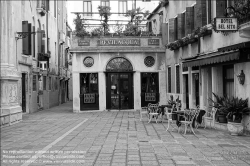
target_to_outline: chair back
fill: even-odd
[[[193,121],[198,115],[200,111],[199,109],[189,109],[191,110],[186,110],[184,114],[185,118],[185,121],[193,122]]]
[[[157,113],[159,109],[159,103],[153,104],[149,103],[148,105],[148,109],[150,113]]]

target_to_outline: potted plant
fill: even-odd
[[[166,107],[171,108],[174,106],[174,108],[175,106],[174,111],[180,110],[181,106],[181,100],[179,100],[179,95],[176,99],[176,100],[173,99],[173,95],[170,95],[170,100],[168,100],[168,106]],[[175,114],[173,114],[172,117],[173,120],[176,120],[177,119],[177,115]]]
[[[227,128],[228,126],[228,130],[231,134],[232,135],[238,135],[243,133],[243,126],[241,122],[242,119],[244,115],[249,114],[250,110],[250,108],[248,108],[248,99],[244,99],[236,97],[225,97],[225,99],[222,104],[220,109],[228,114],[226,116],[228,120]]]
[[[227,117],[226,119],[227,114],[226,110],[221,110],[222,104],[223,106],[223,102],[225,99],[226,98],[222,96],[222,97],[214,93],[213,94],[213,95],[215,99],[216,100],[214,100],[210,98],[209,99],[210,103],[211,103],[210,107],[212,108],[213,107],[217,109],[217,111],[215,115],[216,121],[218,121],[220,123],[227,123]]]

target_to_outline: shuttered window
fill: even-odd
[[[212,21],[212,0],[207,0],[207,4],[208,8],[207,6],[208,12],[208,16],[207,14],[208,19],[208,23],[209,25]]]
[[[224,17],[225,11],[225,9],[227,5],[227,0],[216,0],[216,17]]]
[[[170,19],[169,20],[169,42],[175,42],[173,41],[177,40],[177,18],[172,18]]]
[[[230,97],[234,96],[234,66],[232,65],[226,65],[228,66],[223,66],[223,94],[226,96]]]
[[[169,44],[168,43],[168,23],[163,23],[162,26],[162,31],[163,45]]]
[[[33,75],[33,91],[36,91],[37,89],[37,79],[36,81],[37,76],[35,75]]]
[[[178,64],[176,67],[176,93],[180,93],[180,69]]]
[[[31,55],[31,34],[29,34],[24,38],[22,40],[22,53],[25,55]],[[26,32],[31,33],[31,24],[28,23],[28,21],[22,21],[22,32]]]
[[[57,17],[57,13],[55,12],[57,12],[56,8],[57,10],[57,0],[54,0],[54,17],[56,18]]]
[[[177,22],[178,28],[177,39],[180,39],[184,37],[185,35],[185,15],[183,12],[182,14],[178,14],[177,20],[178,24]]]
[[[186,35],[191,34],[194,28],[194,7],[188,7],[186,8],[185,21],[185,36],[188,36]]]
[[[46,90],[46,76],[43,76],[43,90]]]
[[[35,41],[36,43],[35,39],[35,35],[34,34],[32,39],[33,41],[32,40],[33,46],[33,56],[35,59],[36,54]],[[35,32],[35,26],[33,26],[33,32]]]
[[[126,13],[127,11],[127,0],[119,0],[118,5],[118,7],[119,11],[118,9],[119,13]],[[123,14],[118,14],[121,15],[125,15]]]
[[[195,29],[199,28],[197,27],[202,27],[206,25],[207,25],[207,2],[204,0],[198,0],[197,2],[196,0],[196,5],[194,6],[195,14]]]
[[[168,93],[171,93],[171,67],[168,67]]]
[[[92,2],[88,0],[84,1],[83,2],[83,12],[90,12],[86,14],[83,15],[86,16],[92,16],[92,12],[91,14],[92,10]]]
[[[109,0],[101,0],[101,6],[110,6],[110,4]]]

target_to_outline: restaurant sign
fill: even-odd
[[[140,46],[140,39],[101,39],[97,41],[97,45],[100,46]]]
[[[90,46],[90,40],[78,40],[78,46]]]
[[[237,31],[238,29],[238,23],[237,18],[214,18],[215,26],[215,31]]]
[[[87,93],[89,94],[84,94],[84,103],[95,103],[95,94],[93,93]]]
[[[145,93],[145,101],[156,101],[156,93]]]

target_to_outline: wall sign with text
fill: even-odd
[[[156,93],[145,93],[145,101],[156,101]]]
[[[87,93],[89,94],[84,94],[84,103],[95,103],[95,94],[93,93]]]
[[[90,46],[90,40],[78,40],[78,46]]]
[[[159,46],[160,42],[160,40],[158,39],[148,39],[148,45],[154,45]]]
[[[97,45],[100,46],[140,46],[140,39],[101,39],[97,41]]]
[[[215,31],[237,31],[238,29],[238,22],[237,18],[214,18],[215,27]]]

